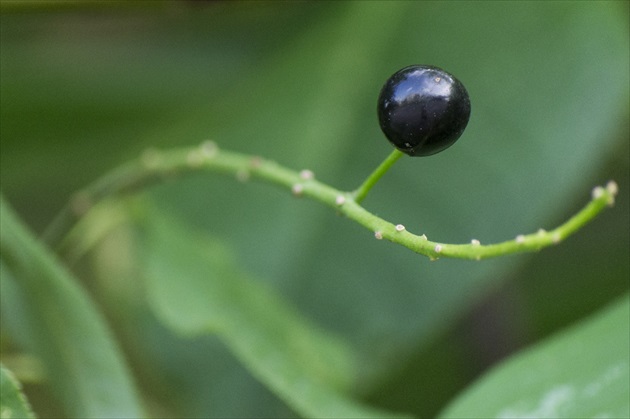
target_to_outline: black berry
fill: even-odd
[[[381,129],[390,142],[401,151],[411,156],[426,156],[438,153],[451,146],[462,134],[468,122],[470,114],[470,102],[468,94],[463,84],[452,75],[438,67],[423,65],[413,65],[400,70],[390,77],[381,90],[378,101],[378,116]]]

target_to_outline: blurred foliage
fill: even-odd
[[[630,404],[627,399],[630,392],[630,351],[627,321],[630,316],[630,300],[625,296],[602,313],[546,342],[512,358],[467,390],[442,416],[455,418],[468,417],[494,417],[553,418],[600,417],[621,418],[630,417]]]
[[[17,417],[26,419],[35,418],[28,404],[23,395],[20,391],[21,387],[11,372],[2,366],[0,366],[0,411],[3,418]]]
[[[117,345],[102,317],[77,281],[63,268],[39,241],[35,239],[19,221],[4,199],[0,197],[0,207],[2,214],[0,244],[1,255],[2,315],[10,319],[3,324],[20,344],[32,350],[34,355],[45,365],[46,381],[64,405],[66,414],[72,417],[139,417],[142,411],[130,376]],[[3,411],[2,417],[15,417]]]
[[[374,240],[370,233],[312,202],[298,201],[273,187],[199,175],[158,186],[141,195],[142,202],[191,229],[219,241],[235,255],[239,270],[271,290],[311,323],[344,341],[355,355],[353,394],[383,408],[426,416],[436,415],[461,389],[498,360],[599,309],[629,289],[629,80],[630,76],[628,2],[146,2],[95,7],[87,2],[30,4],[3,2],[0,11],[0,172],[3,192],[34,231],[41,232],[73,192],[146,148],[191,145],[211,138],[223,147],[272,158],[294,169],[311,168],[319,179],[346,189],[355,188],[390,150],[375,120],[376,99],[383,81],[399,68],[414,63],[439,65],[456,75],[467,86],[472,102],[471,122],[459,143],[446,152],[426,159],[403,158],[364,202],[368,209],[419,234],[445,242],[497,241],[558,224],[586,201],[591,187],[614,177],[621,189],[617,205],[566,243],[537,255],[519,255],[479,263],[445,260],[431,262],[403,248]],[[156,290],[140,263],[147,238],[131,220],[114,230],[72,268],[109,318],[153,416],[290,416],[295,413],[215,335],[183,337],[167,325],[146,298]],[[56,415],[60,408],[44,383],[27,383],[25,389],[37,414]],[[2,355],[25,347],[19,336],[3,333]],[[19,324],[21,319],[7,316],[3,297],[2,326]]]

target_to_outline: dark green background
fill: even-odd
[[[210,138],[225,148],[270,157],[293,169],[313,169],[318,179],[344,189],[354,188],[391,151],[376,123],[375,102],[384,80],[401,67],[416,63],[437,65],[455,74],[468,88],[472,104],[471,122],[460,141],[448,151],[429,158],[404,158],[365,199],[367,209],[430,239],[448,242],[498,241],[559,224],[587,201],[592,187],[614,178],[621,188],[617,205],[564,244],[533,255],[519,255],[479,263],[444,259],[434,263],[399,246],[374,240],[371,233],[315,203],[295,200],[277,188],[202,175],[157,187],[143,197],[193,227],[225,242],[237,256],[243,268],[270,285],[316,323],[350,341],[361,353],[358,392],[375,404],[428,417],[436,413],[480,372],[509,353],[591,313],[628,289],[629,267],[629,57],[628,2],[160,2],[104,3],[90,6],[81,3],[1,4],[0,118],[2,190],[23,218],[40,233],[74,191],[145,149],[188,146]],[[191,341],[175,337],[155,320],[146,305],[141,284],[111,283],[126,266],[110,248],[112,241],[124,249],[126,237],[123,230],[75,267],[107,312],[156,415],[242,416],[291,415],[288,409],[252,378],[213,337]],[[38,414],[57,411],[44,386],[26,386]]]

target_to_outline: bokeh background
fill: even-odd
[[[318,326],[348,341],[359,353],[356,392],[371,404],[423,416],[435,415],[461,390],[495,362],[598,310],[629,289],[629,11],[627,2],[235,2],[222,1],[50,2],[3,2],[0,11],[0,172],[3,192],[34,231],[41,233],[74,192],[146,149],[190,146],[211,138],[223,148],[264,156],[297,170],[310,168],[319,180],[351,190],[391,151],[376,121],[376,98],[386,78],[408,64],[433,64],[450,71],[464,83],[471,95],[472,117],[464,136],[450,150],[429,158],[403,158],[363,202],[368,209],[412,231],[443,242],[499,241],[559,224],[588,201],[592,187],[615,178],[621,190],[616,205],[562,245],[534,254],[512,256],[486,261],[429,260],[393,244],[374,240],[371,233],[316,203],[298,199],[272,186],[201,174],[155,187],[140,198],[192,228],[223,242],[236,256],[240,267],[283,297]],[[133,226],[121,226],[73,267],[108,316],[152,414],[159,416],[291,416],[293,412],[248,372],[216,337],[184,338],[166,328],[151,310],[144,284],[133,280]],[[44,416],[59,414],[60,408],[44,382],[25,383],[36,412]],[[3,335],[3,354],[20,347],[19,337]]]

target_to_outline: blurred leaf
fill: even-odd
[[[149,210],[142,216],[142,224],[146,231],[146,275],[148,279],[149,297],[156,312],[172,328],[187,335],[217,334],[253,374],[275,391],[279,397],[305,417],[396,417],[393,413],[376,410],[351,399],[347,394],[352,383],[354,364],[353,354],[343,342],[312,325],[274,293],[239,270],[231,254],[217,242],[196,234],[153,210]]]
[[[464,242],[476,237],[484,242],[513,238],[518,234],[549,227],[570,214],[570,201],[585,202],[594,183],[608,179],[604,164],[618,141],[619,122],[627,108],[627,26],[615,4],[453,3],[405,2],[383,4],[345,3],[334,17],[327,16],[295,37],[287,47],[256,67],[256,72],[230,88],[228,94],[201,107],[180,122],[155,135],[155,142],[164,137],[200,137],[207,132],[222,146],[268,155],[294,168],[311,168],[318,178],[352,189],[390,151],[375,122],[375,101],[384,79],[402,66],[413,63],[437,64],[453,72],[470,90],[473,109],[471,123],[459,143],[447,152],[427,159],[403,159],[375,189],[364,205],[378,214],[433,239]],[[359,386],[371,388],[381,385],[383,376],[406,366],[404,361],[493,285],[510,277],[530,256],[517,256],[478,264],[458,261],[429,262],[389,244],[378,242],[363,230],[309,203],[296,202],[263,186],[200,178],[157,190],[152,196],[201,228],[228,240],[243,258],[240,263],[275,285],[318,322],[350,338],[364,358]],[[414,403],[413,393],[430,391],[426,381],[419,387],[407,388],[409,403]],[[382,6],[393,19],[374,22],[371,18]],[[592,244],[587,236],[572,237],[588,251]],[[604,77],[605,85],[588,82]],[[604,179],[596,178],[602,169]]]
[[[21,391],[21,387],[20,384],[10,371],[3,366],[0,366],[0,417],[3,419],[21,418],[28,419],[35,417],[25,397]]]
[[[467,390],[447,408],[442,417],[464,418],[469,417],[533,418],[548,417],[560,418],[599,417],[621,418],[630,416],[630,327],[630,299],[626,295],[621,301],[574,327],[511,358],[497,367]]]
[[[555,220],[569,215],[567,201],[574,195],[586,202],[595,175],[616,143],[627,96],[627,28],[615,4],[517,3],[350,2],[330,7],[329,14],[291,40],[290,44],[257,67],[256,73],[229,89],[229,95],[213,100],[155,137],[184,137],[208,132],[222,145],[272,156],[294,168],[309,167],[320,178],[351,189],[390,150],[375,121],[375,101],[382,83],[394,70],[411,63],[431,63],[447,68],[467,84],[473,107],[471,123],[460,142],[447,152],[427,159],[404,159],[379,184],[364,204],[380,215],[435,240],[466,242],[473,238],[486,242],[512,238],[518,234],[549,227]],[[368,359],[361,373],[372,378],[396,365],[483,293],[518,269],[529,256],[517,256],[478,264],[456,261],[431,263],[394,246],[373,240],[371,234],[308,203],[295,203],[260,186],[236,185],[231,181],[198,179],[157,190],[153,196],[199,226],[229,240],[243,257],[242,263],[279,287],[317,320],[350,338]],[[589,238],[578,235],[575,239],[588,246]],[[588,81],[606,78],[605,85]],[[369,386],[370,378],[359,382]]]
[[[2,197],[0,202],[1,208],[1,261],[12,275],[2,275],[2,306],[3,318],[6,314],[11,327],[44,362],[48,379],[63,404],[68,415],[74,417],[140,417],[142,410],[124,362],[104,321],[82,289],[77,286],[76,281],[29,233]]]

